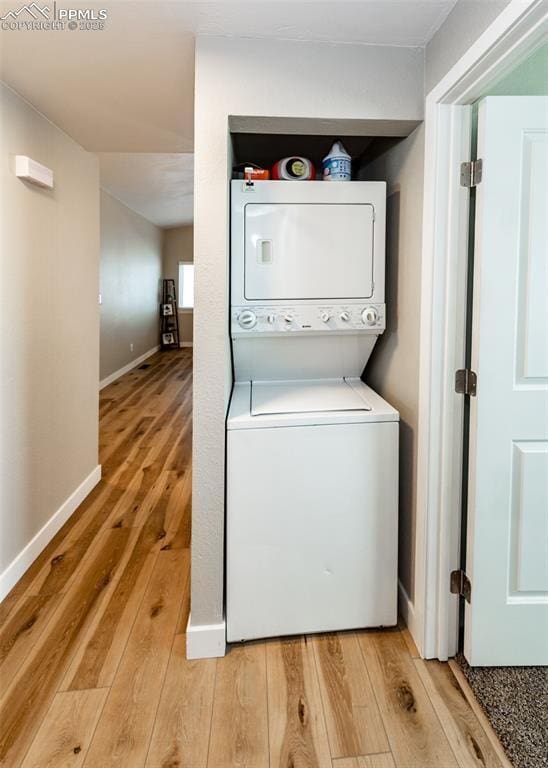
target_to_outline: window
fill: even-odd
[[[192,309],[194,306],[194,264],[186,262],[179,262],[179,280],[178,305],[180,309]]]

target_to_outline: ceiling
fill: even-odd
[[[440,25],[455,4],[456,0],[321,0],[317,2],[293,0],[248,0],[247,2],[187,3],[186,14],[195,34],[284,39],[382,45],[424,46]]]
[[[88,150],[102,152],[188,152],[193,150],[194,42],[195,35],[222,35],[392,45],[423,46],[455,5],[455,0],[341,0],[326,2],[251,0],[244,2],[186,2],[182,0],[109,0],[98,2],[72,2],[72,7],[107,8],[109,13],[104,29],[99,31],[0,31],[0,72],[2,79]],[[23,0],[0,0],[0,15],[22,4]],[[53,0],[43,0],[43,4],[51,5]]]
[[[336,0],[313,2],[278,0],[248,0],[244,2],[187,2],[183,0],[72,0],[71,8],[108,9],[108,17],[101,31],[0,31],[0,78],[88,150],[100,153],[188,153],[193,151],[194,41],[197,35],[214,35],[304,40],[364,44],[424,46],[453,8],[456,0]],[[158,174],[165,161],[143,163],[138,179],[139,189],[133,190],[132,197],[141,198],[144,190],[154,188],[159,196],[162,188]],[[0,16],[21,6],[26,0],[0,0]],[[121,157],[118,166],[126,169],[126,182],[120,181],[121,190],[129,189],[130,170]],[[173,194],[172,176],[166,175],[167,206]],[[43,0],[39,5],[53,7],[53,0]],[[108,163],[113,169],[117,163],[112,157]],[[113,171],[106,171],[112,184]],[[61,0],[59,7],[68,6]]]
[[[101,187],[133,210],[158,226],[166,228],[188,224],[193,221],[193,179],[194,157],[192,153],[180,154],[136,153],[98,153],[100,165],[100,175]]]
[[[109,16],[102,31],[0,31],[0,75],[2,79],[85,148],[91,151],[120,152],[190,152],[193,148],[194,34],[179,19],[177,2],[128,2],[107,0],[105,4],[73,2],[72,7],[108,8]],[[26,0],[0,0],[1,15],[9,8],[19,7]],[[40,5],[52,5],[54,0],[41,0]]]

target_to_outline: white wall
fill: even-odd
[[[162,272],[162,255],[163,231],[101,189],[101,246],[100,287],[102,298],[100,317],[100,380],[105,379],[155,347],[159,344],[159,317],[160,283]]]
[[[196,40],[195,191],[194,246],[196,270],[194,401],[192,580],[191,626],[219,624],[223,616],[223,564],[225,415],[231,387],[230,349],[227,323],[228,313],[228,184],[230,158],[228,120],[230,115],[246,115],[277,118],[421,120],[423,116],[423,52],[417,49],[209,37]]]
[[[386,282],[387,315],[385,332],[378,341],[365,372],[365,380],[400,411],[400,464],[399,523],[399,579],[412,602],[414,595],[414,567],[416,500],[420,319],[423,177],[424,151],[424,129],[422,124],[407,138],[361,169],[359,177],[364,180],[386,180],[388,184],[387,197]]]
[[[97,160],[8,88],[0,84],[0,205],[1,227],[0,290],[0,572],[5,572],[0,585],[0,599],[19,577],[75,506],[68,498],[88,479],[82,494],[98,479],[99,241],[99,181]],[[14,155],[25,154],[54,170],[55,189],[44,190],[14,177]],[[44,525],[48,526],[41,537],[15,561]]]
[[[459,0],[443,24],[426,46],[425,55],[425,94],[429,93],[433,88],[494,20],[511,0]]]

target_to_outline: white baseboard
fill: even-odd
[[[181,341],[179,344],[180,348],[184,348],[193,347],[193,342],[185,341]]]
[[[143,362],[149,357],[159,351],[161,345],[157,345],[146,352],[123,367],[114,372],[99,382],[99,390],[101,390]]]
[[[89,493],[101,479],[101,467],[99,464],[84,480],[23,549],[6,568],[0,576],[0,601],[5,597],[68,519]]]
[[[413,604],[400,580],[398,580],[398,607],[399,613],[406,625],[419,651],[421,650],[418,641],[418,631],[414,608]]]
[[[192,625],[191,620],[191,616],[189,616],[186,632],[186,653],[187,659],[199,659],[221,657],[225,655],[226,647],[226,629],[225,622],[213,625]]]

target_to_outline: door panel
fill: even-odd
[[[548,378],[548,345],[544,331],[548,326],[548,260],[546,256],[548,249],[547,205],[548,201],[548,133],[540,131],[527,131],[523,133],[522,152],[522,195],[520,217],[522,223],[521,228],[520,259],[518,321],[518,343],[521,354],[517,356],[519,368],[518,379]]]
[[[260,204],[249,203],[245,207],[245,297],[249,300],[293,300],[370,298],[373,292],[373,240],[374,210],[372,204],[286,204],[282,203]],[[337,270],[332,269],[334,262],[339,266]]]
[[[546,513],[548,506],[548,441],[515,442],[513,446],[513,495],[512,504],[511,561],[515,566],[511,581],[511,594],[519,595],[537,592],[548,593],[548,521]]]
[[[227,435],[227,636],[228,642],[254,638],[395,624],[397,617],[397,568],[398,422],[230,430]]]
[[[476,212],[472,365],[478,376],[477,397],[470,400],[470,456],[467,570],[472,583],[472,599],[465,609],[465,656],[472,665],[548,665],[548,249],[548,97],[489,97],[480,103],[478,125],[478,155],[483,161],[483,179],[476,191]]]

